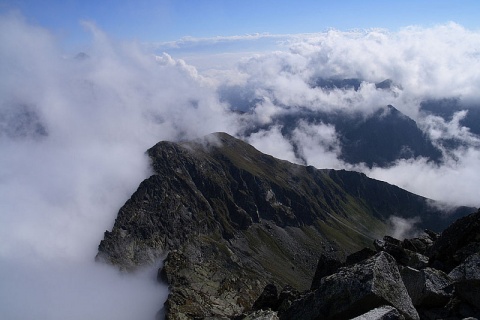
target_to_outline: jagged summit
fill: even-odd
[[[155,260],[168,254],[160,277],[170,284],[171,292],[166,305],[167,313],[180,317],[231,316],[239,314],[253,303],[268,282],[281,286],[288,285],[300,290],[309,288],[320,254],[341,258],[366,246],[372,246],[372,240],[386,234],[389,217],[393,215],[404,218],[421,217],[420,227],[441,230],[451,221],[439,219],[440,212],[428,204],[426,199],[386,183],[369,178],[363,174],[341,170],[322,169],[290,163],[262,153],[250,145],[225,133],[215,133],[200,139],[178,143],[162,141],[147,151],[154,171],[153,175],[141,183],[137,190],[120,210],[112,230],[107,231],[99,246],[98,259],[128,270],[144,265],[153,264]],[[458,210],[450,218],[467,212]]]

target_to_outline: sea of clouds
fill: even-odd
[[[468,30],[454,23],[430,28],[410,27],[397,32],[374,30],[345,32],[333,30],[324,33],[278,37],[279,50],[227,56],[242,59],[234,63],[202,65],[201,69],[167,53],[153,52],[140,43],[115,41],[90,22],[84,22],[85,30],[91,34],[91,40],[83,55],[65,51],[60,42],[49,30],[29,23],[20,14],[7,14],[0,17],[0,319],[153,319],[168,294],[165,285],[155,283],[156,266],[128,275],[94,262],[97,248],[105,230],[111,229],[118,210],[151,171],[145,151],[160,140],[192,139],[212,132],[223,131],[247,140],[260,150],[280,158],[324,168],[344,168],[363,171],[369,176],[396,184],[413,192],[454,205],[479,206],[478,187],[480,167],[480,138],[461,125],[462,112],[447,120],[420,112],[420,103],[426,99],[455,98],[469,106],[480,106],[480,32]],[[299,122],[292,136],[284,137],[279,125],[247,135],[247,127],[271,123],[275,116],[305,110],[360,112],[367,116],[390,103],[416,121],[433,141],[453,137],[463,142],[459,148],[444,152],[443,163],[436,164],[421,158],[400,160],[387,168],[353,166],[340,161],[341,145],[334,126]],[[365,79],[359,90],[323,90],[312,85],[313,79],[330,77]],[[229,104],[224,92],[233,92],[250,103],[249,113],[230,112],[239,106]],[[396,84],[392,90],[378,90],[373,83],[390,79]],[[300,148],[294,153],[294,143]],[[207,39],[211,46],[217,42]]]

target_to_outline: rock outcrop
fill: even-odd
[[[459,258],[448,260],[449,266],[454,268],[449,274],[424,264],[419,264],[417,269],[411,266],[411,259],[405,258],[414,253],[413,249],[429,254],[430,264],[436,264],[445,267],[445,263],[439,264],[437,259],[442,256],[442,252],[435,249],[446,250],[444,246],[445,240],[458,246],[447,250],[466,252],[461,249],[475,247],[480,237],[480,229],[472,229],[480,220],[480,211],[456,221],[439,236],[435,233],[429,232],[417,238],[401,241],[388,236],[375,242],[378,253],[371,257],[371,250],[367,249],[351,255],[350,262],[355,261],[354,264],[331,261],[324,256],[320,257],[316,275],[312,282],[311,289],[302,293],[296,293],[296,298],[285,309],[275,309],[280,319],[425,319],[480,319],[480,251],[475,252],[464,259]]]
[[[391,255],[383,251],[370,258],[353,266],[341,268],[334,274],[323,278],[319,287],[302,298],[294,302],[290,308],[281,315],[281,319],[347,319],[359,316],[373,309],[387,304],[393,306],[404,316],[408,319],[420,319],[414,307],[403,282],[395,260]]]
[[[323,254],[330,259],[344,261],[347,256],[365,247],[374,248],[372,241],[387,232],[387,222],[392,213],[403,218],[422,217],[421,226],[440,231],[456,216],[463,214],[467,208],[460,208],[447,220],[438,219],[439,213],[426,199],[386,183],[371,179],[363,174],[341,170],[323,170],[297,165],[263,154],[251,146],[226,134],[217,133],[196,141],[179,143],[161,142],[148,150],[154,172],[152,176],[142,182],[136,191],[120,210],[112,230],[106,232],[100,244],[97,259],[117,266],[124,270],[133,270],[165,257],[163,269],[159,273],[159,279],[168,283],[171,291],[165,306],[166,319],[183,319],[213,317],[237,317],[250,310],[268,283],[282,289],[274,306],[280,314],[294,306],[298,291],[309,289],[316,271],[318,258]],[[424,249],[419,243],[399,244],[400,254],[407,253],[406,264],[417,268],[430,244],[426,240]],[[349,257],[351,269],[364,258],[371,257],[371,252]],[[406,309],[398,308],[402,315],[413,317]],[[390,255],[397,256],[392,250],[384,250]],[[327,274],[318,270],[320,279]],[[419,246],[418,252],[410,249]]]

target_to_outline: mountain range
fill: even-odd
[[[293,145],[297,158],[302,159],[298,143],[292,137],[296,128],[301,124],[316,125],[321,124],[333,126],[338,137],[341,150],[338,158],[349,164],[358,164],[363,163],[369,167],[387,167],[401,159],[411,159],[422,157],[438,165],[442,160],[442,148],[452,150],[461,146],[461,142],[450,138],[435,141],[425,132],[425,128],[414,120],[403,113],[392,105],[384,105],[369,115],[362,112],[342,109],[325,111],[320,108],[310,108],[299,106],[282,106],[285,111],[273,116],[270,122],[266,124],[250,124],[241,132],[242,136],[247,137],[260,131],[268,131],[274,127],[279,127],[283,136]],[[459,123],[475,135],[480,135],[480,109],[475,106],[466,104],[455,98],[444,99],[427,99],[421,102],[419,111],[423,116],[428,115],[438,116],[447,122],[452,120],[454,113],[464,110],[468,112]],[[220,88],[219,93],[223,100],[229,103],[235,111],[248,114],[254,112],[256,105],[263,101],[259,98],[255,98],[253,93],[244,88],[232,86]],[[334,90],[349,90],[358,91],[364,80],[355,78],[318,78],[311,81],[311,88],[318,88],[327,92]],[[401,86],[388,79],[374,84],[377,90],[402,90]]]

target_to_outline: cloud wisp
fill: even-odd
[[[29,24],[18,14],[0,16],[0,177],[0,255],[2,278],[0,292],[0,317],[30,319],[41,317],[52,319],[141,319],[149,319],[161,308],[166,292],[166,286],[157,286],[149,270],[135,275],[119,275],[114,268],[99,266],[93,261],[103,232],[111,227],[119,209],[135,190],[140,182],[151,174],[146,150],[160,140],[173,140],[194,138],[215,131],[229,131],[231,118],[219,101],[212,86],[191,67],[166,55],[156,57],[144,51],[137,44],[114,42],[91,22],[83,23],[93,38],[86,54],[70,55],[62,51],[57,40],[48,30]],[[132,311],[144,310],[133,317]]]

